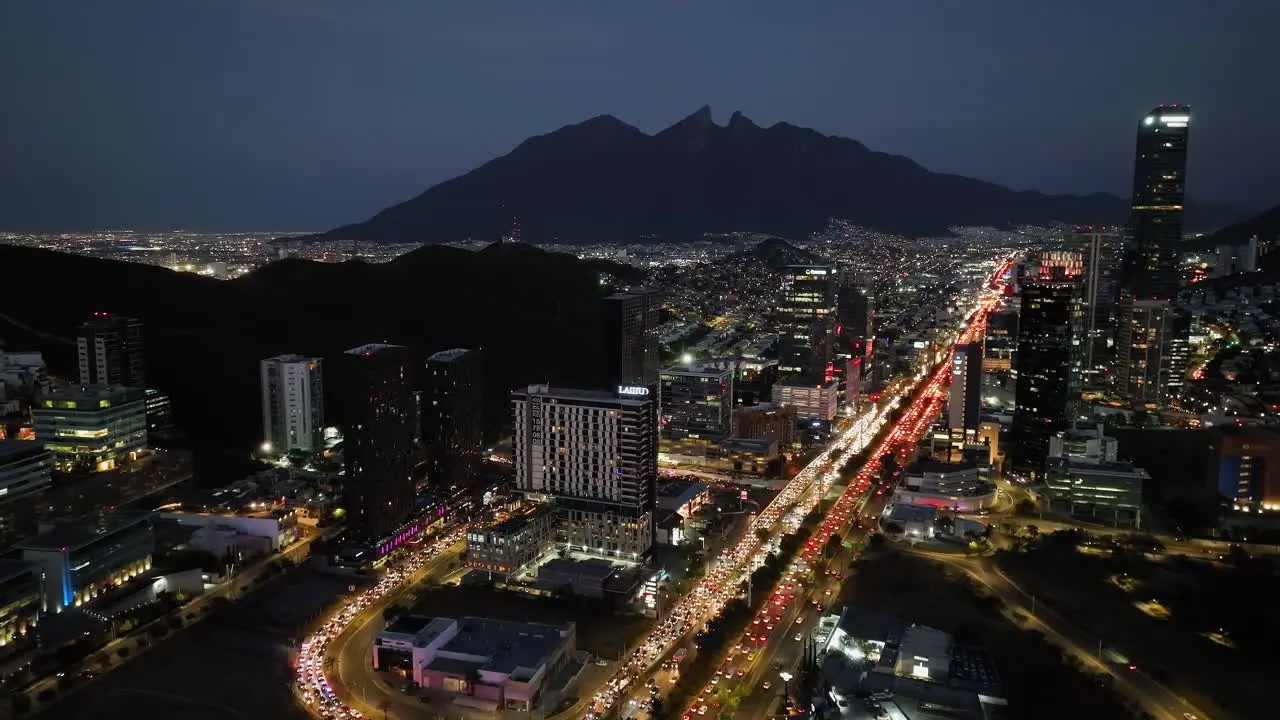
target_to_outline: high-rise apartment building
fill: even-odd
[[[1175,401],[1186,374],[1190,320],[1173,304],[1180,284],[1178,247],[1181,241],[1190,107],[1183,105],[1158,106],[1144,117],[1138,127],[1132,207],[1119,300],[1116,310],[1116,366],[1117,391],[1135,405],[1161,405]]]
[[[1079,254],[1083,261],[1082,283],[1084,359],[1083,366],[1086,383],[1096,379],[1100,372],[1107,349],[1106,339],[1113,336],[1113,312],[1117,300],[1119,267],[1122,251],[1121,233],[1109,228],[1086,226],[1076,228],[1066,236],[1066,249]]]
[[[604,298],[600,337],[603,345],[603,376],[599,383],[601,389],[610,390],[620,385],[643,385],[656,392],[660,366],[658,329],[660,305],[658,295],[655,291],[637,290],[617,293]]]
[[[1011,463],[1014,473],[1029,477],[1040,477],[1044,472],[1050,437],[1067,427],[1076,410],[1080,397],[1080,377],[1081,347],[1078,335],[1082,317],[1079,278],[1061,279],[1032,277],[1023,284],[1016,361],[1015,407],[1011,430]]]
[[[343,481],[343,506],[347,514],[349,531],[359,540],[376,542],[388,536],[411,517],[415,501],[415,489],[412,477],[416,448],[414,393],[410,385],[410,356],[407,347],[385,344],[369,344],[345,351],[339,358],[336,387],[343,434],[345,473]]]
[[[421,400],[421,429],[429,484],[437,487],[472,486],[477,482],[483,448],[483,357],[480,350],[458,348],[435,353],[428,358],[426,364],[427,385]]]
[[[693,444],[712,444],[720,442],[731,435],[733,399],[733,371],[727,368],[673,366],[663,370],[660,375],[661,397],[661,436],[664,440],[681,441]]]
[[[91,319],[79,326],[76,336],[80,385],[141,388],[145,388],[145,362],[143,354],[142,324],[139,320],[107,313],[95,313]]]
[[[948,427],[953,430],[959,429],[976,432],[981,422],[982,346],[976,343],[963,343],[955,346],[953,354],[951,383],[948,404]]]
[[[573,550],[631,559],[646,555],[652,546],[658,456],[657,400],[644,385],[620,386],[613,392],[555,388],[547,385],[534,385],[512,393],[514,430],[513,445],[517,488],[533,496],[554,500],[563,513],[569,544]]]
[[[318,358],[309,358],[294,354],[286,354],[262,360],[260,364],[263,428],[263,438],[268,452],[283,454],[295,449],[313,453],[323,449],[324,414],[322,361]]]
[[[785,374],[798,375],[810,380],[823,381],[832,362],[837,309],[836,272],[832,266],[805,266],[784,267],[785,283],[782,300],[778,312],[781,323],[779,350],[780,369]]]
[[[1115,379],[1117,392],[1137,406],[1162,406],[1175,402],[1185,382],[1190,354],[1190,317],[1168,300],[1125,298],[1117,309],[1117,357]]]

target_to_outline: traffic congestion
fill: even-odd
[[[403,588],[421,569],[448,549],[463,541],[466,531],[465,524],[437,536],[419,548],[405,551],[406,555],[395,567],[388,568],[375,585],[348,599],[344,607],[301,644],[296,670],[295,687],[304,705],[315,715],[326,720],[358,719],[364,717],[360,711],[347,705],[336,693],[328,677],[332,670],[325,663],[326,650],[330,642],[339,635],[367,608],[389,595]]]

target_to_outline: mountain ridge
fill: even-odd
[[[800,239],[822,228],[831,217],[879,230],[917,236],[947,233],[949,226],[1072,223],[1115,224],[1128,220],[1128,201],[1108,194],[1053,195],[930,170],[908,157],[873,150],[856,140],[780,122],[762,128],[737,110],[723,126],[715,124],[710,106],[704,106],[666,128],[650,135],[610,114],[599,115],[522,141],[511,151],[357,223],[347,224],[311,238],[330,240],[437,243],[469,239],[498,240],[518,222],[522,237],[533,242],[633,242],[643,237],[677,240],[742,230]],[[1216,228],[1247,214],[1223,205],[1189,205],[1190,226]]]

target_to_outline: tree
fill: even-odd
[[[832,557],[838,553],[842,543],[842,539],[840,535],[833,533],[829,537],[824,546],[823,552],[825,556]]]
[[[896,535],[902,535],[905,531],[904,527],[899,522],[891,521],[884,524],[883,529],[885,533]]]
[[[12,696],[11,703],[11,707],[14,713],[20,715],[28,713],[32,710],[33,704],[29,696],[24,693],[18,693]]]
[[[771,534],[768,528],[760,527],[755,530],[754,533],[756,538],[759,542],[764,543],[768,541]]]

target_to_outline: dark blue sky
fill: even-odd
[[[607,112],[652,133],[708,103],[722,124],[738,108],[763,126],[782,120],[859,140],[875,149],[908,155],[929,168],[1045,191],[1129,193],[1135,125],[1147,109],[1163,102],[1195,105],[1188,186],[1192,197],[1259,208],[1280,202],[1280,144],[1275,142],[1280,100],[1273,32],[1280,24],[1280,3],[1261,0],[875,0],[780,2],[766,0],[520,1],[354,0],[6,0],[0,11],[0,229],[74,230],[102,227],[315,230],[355,221],[506,152],[526,137]]]

